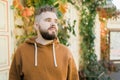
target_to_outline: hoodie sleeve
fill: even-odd
[[[12,61],[12,62],[9,73],[9,80],[21,80],[22,73],[21,68],[21,59],[20,52],[21,51],[17,50],[14,55],[14,57]]]
[[[69,60],[68,69],[68,76],[67,80],[79,80],[78,73],[75,63],[74,59],[73,58],[72,56]]]

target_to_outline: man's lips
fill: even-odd
[[[48,30],[56,30],[56,28],[55,27],[52,27],[48,28]]]

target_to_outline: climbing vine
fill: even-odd
[[[98,7],[103,5],[105,2],[105,0],[82,0],[82,3],[81,18],[79,30],[80,28],[81,45],[80,43],[81,50],[80,55],[81,53],[80,69],[80,71],[81,69],[83,73],[85,78],[88,80],[98,80],[98,78],[101,78],[100,80],[110,80],[110,78],[108,77],[102,76],[100,77],[100,75],[106,70],[98,63],[96,54],[95,53],[95,48],[94,43],[95,35],[94,30],[95,30],[94,28],[96,15],[97,13],[97,11],[96,11]]]

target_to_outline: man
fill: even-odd
[[[58,20],[55,11],[56,10],[52,7],[42,7],[37,13],[35,17],[35,28],[37,32],[38,36],[36,38],[32,38],[26,41],[26,42],[19,46],[15,53],[14,58],[12,62],[9,74],[9,80],[78,80],[78,71],[77,71],[75,63],[71,53],[68,49],[68,48],[58,42],[57,38],[58,26]]]

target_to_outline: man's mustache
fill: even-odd
[[[53,25],[48,28],[48,29],[55,28],[53,29],[57,30],[55,26],[56,25]]]

